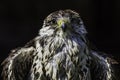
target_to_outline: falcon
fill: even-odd
[[[43,25],[39,32],[38,36],[29,42],[23,47],[12,50],[10,55],[4,60],[2,64],[3,68],[2,74],[3,78],[3,80],[112,80],[111,76],[111,68],[110,64],[107,59],[99,54],[99,52],[92,50],[89,46],[88,41],[86,38],[87,31],[86,30],[83,22],[79,14],[76,12],[72,10],[66,9],[68,10],[62,10],[56,11],[52,13],[44,20]]]

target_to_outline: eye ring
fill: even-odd
[[[57,24],[56,19],[51,19],[53,20],[49,20],[48,23],[51,24],[56,24],[56,22]]]
[[[56,20],[54,19],[50,21],[54,24],[56,24]]]

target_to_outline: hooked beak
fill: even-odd
[[[69,25],[68,26],[69,22],[70,24],[69,19],[65,18],[61,18],[56,22],[58,23],[58,27],[62,28],[63,31],[67,31],[66,30]]]

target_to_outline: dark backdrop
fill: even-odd
[[[7,57],[10,50],[15,48],[17,47],[24,46],[25,43],[34,38],[38,34],[38,30],[41,28],[43,21],[44,18],[50,13],[57,10],[62,9],[71,9],[75,10],[80,13],[81,16],[85,24],[89,34],[88,35],[89,40],[96,46],[99,50],[112,55],[116,58],[115,59],[119,61],[120,59],[120,19],[120,0],[47,0],[49,1],[41,0],[16,0],[6,0],[2,1],[2,0],[0,2],[0,63]],[[115,67],[120,68],[120,66],[118,65],[116,66],[115,64]],[[120,70],[116,70],[117,74],[119,71]]]

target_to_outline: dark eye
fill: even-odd
[[[53,20],[48,21],[49,24],[56,24],[56,19],[51,19]]]
[[[78,18],[72,18],[71,21],[72,23],[79,24],[80,23],[80,19]]]
[[[56,24],[56,20],[54,18],[52,21],[53,24]]]

